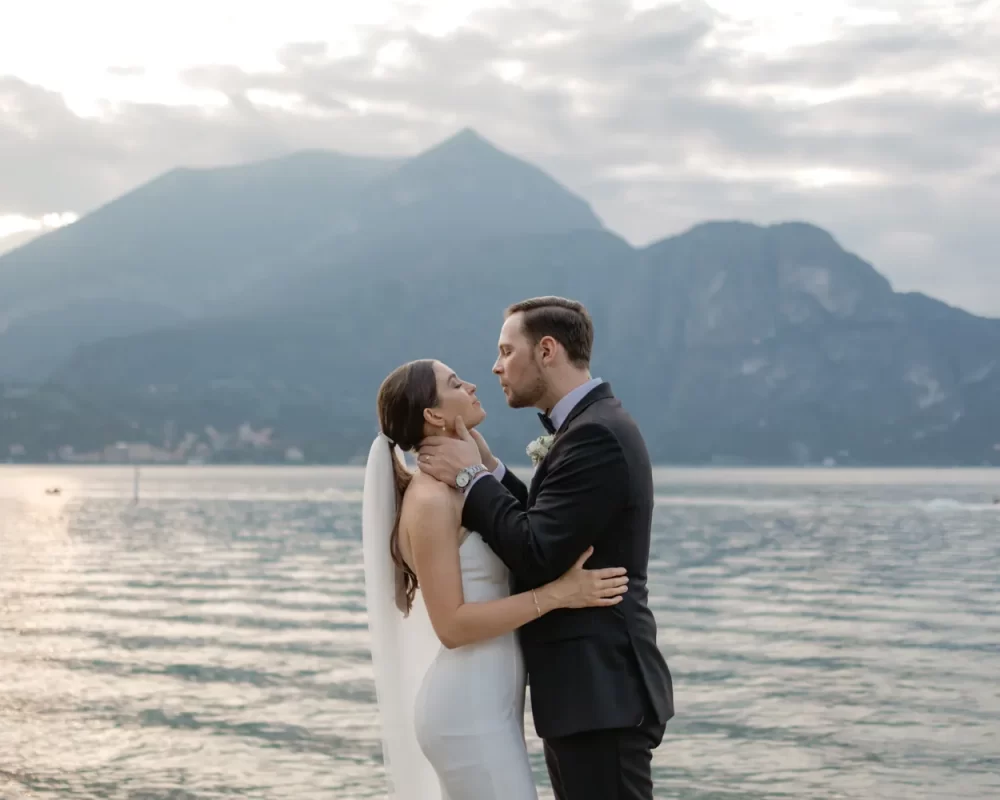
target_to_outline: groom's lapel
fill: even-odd
[[[535,497],[542,480],[547,472],[549,458],[561,434],[565,432],[569,424],[574,420],[587,408],[595,402],[614,397],[610,383],[604,382],[597,386],[580,400],[567,416],[556,433],[552,444],[549,450],[537,466],[534,472],[529,486],[528,507],[533,505]]]
[[[530,508],[534,501],[537,490],[544,475],[547,470],[547,462],[549,453],[546,453],[545,457],[539,462],[534,471],[529,486],[528,501],[527,505]]]
[[[569,413],[557,432],[557,435],[565,430],[568,425],[590,406],[597,401],[614,397],[610,384],[607,382],[602,382],[595,387],[582,398],[580,400]]]

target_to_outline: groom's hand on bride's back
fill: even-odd
[[[438,435],[428,437],[422,441],[418,453],[417,464],[421,471],[452,487],[456,487],[456,478],[461,470],[482,463],[489,468],[481,454],[480,447],[476,439],[467,429],[462,418],[458,417],[456,421],[456,431],[458,438]],[[480,439],[485,446],[485,442],[480,435]]]

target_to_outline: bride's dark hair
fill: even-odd
[[[383,381],[377,394],[377,407],[379,423],[382,432],[390,441],[395,481],[396,515],[390,539],[390,550],[397,569],[396,604],[406,615],[410,610],[418,587],[417,576],[404,560],[399,547],[399,529],[403,496],[413,475],[395,453],[395,445],[405,452],[416,450],[424,436],[424,410],[438,405],[437,379],[433,360],[426,359],[413,361],[396,368]]]

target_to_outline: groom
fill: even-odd
[[[460,425],[461,438],[430,437],[423,444],[417,461],[421,470],[464,492],[462,526],[477,531],[511,570],[516,592],[534,589],[564,573],[589,546],[595,547],[587,568],[622,566],[628,569],[629,589],[620,605],[608,607],[552,612],[522,628],[520,638],[529,678],[535,730],[544,741],[548,771],[558,800],[652,800],[651,756],[673,714],[672,678],[656,643],[656,624],[648,605],[647,577],[653,497],[651,465],[640,431],[606,383],[589,375],[594,325],[582,304],[558,297],[540,297],[508,307],[499,338],[499,356],[493,368],[511,408],[537,407],[544,429],[555,436],[550,449],[538,465],[529,488],[493,457],[481,436],[474,438]]]

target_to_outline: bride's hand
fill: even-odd
[[[589,547],[563,576],[548,584],[541,590],[549,593],[556,608],[578,608],[612,606],[620,603],[627,590],[628,579],[626,568],[614,567],[589,570],[582,567],[593,553],[593,547]]]

